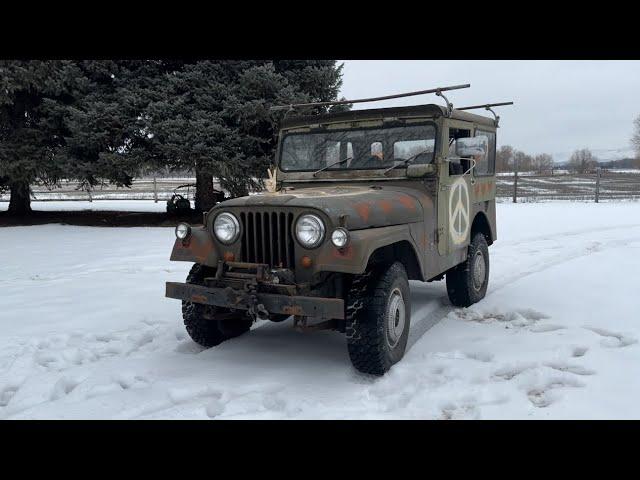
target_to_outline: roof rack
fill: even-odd
[[[445,100],[448,114],[449,116],[453,110],[453,104],[449,102],[442,92],[466,88],[470,88],[471,84],[461,84],[452,86],[442,87],[405,93],[361,99],[351,100],[345,100],[325,102],[314,102],[308,103],[273,106],[269,109],[273,111],[278,110],[287,110],[287,114],[296,108],[305,107],[340,105],[359,103],[364,103],[380,101],[398,98],[434,93]]]
[[[455,110],[467,110],[478,109],[483,108],[493,114],[496,126],[498,126],[500,117],[492,110],[492,107],[511,105],[515,103],[512,101],[509,102],[503,102],[487,104],[470,106],[458,108]]]

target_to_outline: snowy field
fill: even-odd
[[[498,205],[498,241],[490,250],[492,258],[490,285],[485,300],[465,310],[449,306],[443,281],[425,285],[412,282],[412,324],[407,355],[383,379],[358,374],[350,365],[343,336],[333,332],[299,333],[291,329],[291,322],[257,324],[248,334],[206,351],[189,340],[181,324],[179,301],[164,299],[164,281],[182,281],[191,265],[167,261],[173,240],[172,228],[105,228],[52,225],[1,228],[0,329],[0,418],[208,419],[377,418],[465,419],[640,418],[640,313],[638,292],[640,272],[640,203],[547,203]]]
[[[96,200],[92,202],[86,201],[31,201],[31,207],[33,211],[81,211],[85,210],[100,211],[119,211],[142,212],[166,212],[166,201],[158,201],[157,203],[152,200]],[[0,202],[0,212],[8,209],[9,202]]]

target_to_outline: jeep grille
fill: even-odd
[[[280,268],[294,268],[294,246],[292,234],[293,213],[261,211],[240,212],[240,218],[243,234],[241,252],[243,261],[251,263],[261,263]]]

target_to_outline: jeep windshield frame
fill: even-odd
[[[376,125],[354,125],[350,127],[341,127],[325,125],[321,128],[309,126],[301,126],[290,131],[282,130],[278,151],[278,168],[284,174],[300,174],[311,177],[319,171],[332,177],[336,172],[340,175],[359,176],[358,172],[368,178],[375,176],[385,177],[385,171],[407,167],[405,160],[415,153],[429,149],[429,153],[423,153],[411,163],[428,164],[435,161],[439,140],[439,128],[434,119],[423,118],[417,121],[405,122],[385,124],[383,121]],[[347,157],[354,157],[347,162],[333,163]],[[378,151],[374,153],[374,145]]]

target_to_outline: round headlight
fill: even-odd
[[[332,242],[336,247],[341,248],[345,247],[349,240],[349,235],[347,230],[343,228],[338,228],[333,231],[331,238]]]
[[[218,214],[214,222],[213,228],[215,235],[219,241],[225,244],[233,243],[238,237],[240,232],[240,228],[238,220],[233,214],[226,212]]]
[[[188,224],[184,223],[180,223],[176,226],[175,230],[175,234],[178,239],[183,240],[187,238],[191,233],[191,228]]]
[[[302,215],[298,220],[296,224],[296,235],[299,242],[306,248],[313,248],[318,246],[322,241],[324,237],[325,229],[324,225],[321,219],[315,215],[306,214],[308,215]]]

